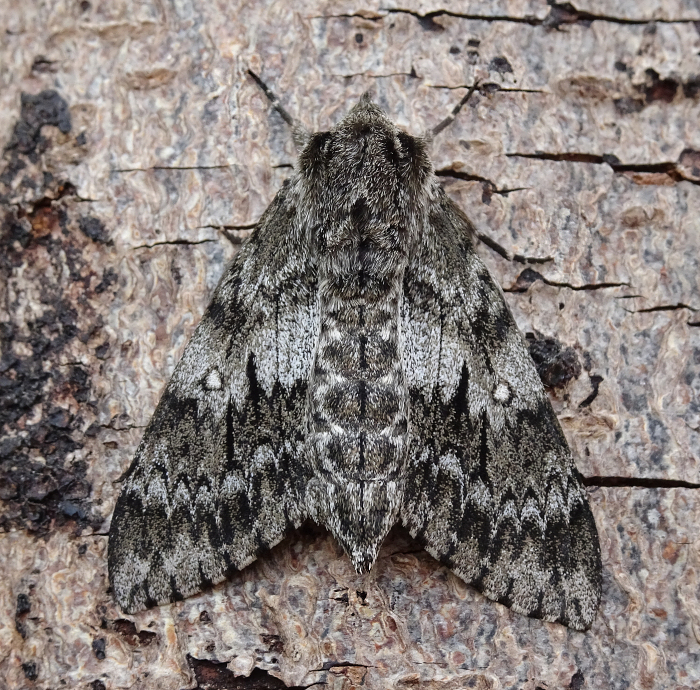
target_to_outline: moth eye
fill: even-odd
[[[332,153],[332,138],[330,132],[320,132],[312,135],[306,149],[305,154],[309,160],[316,164],[329,158]]]
[[[319,151],[320,151],[327,156],[332,153],[332,138],[330,132],[323,132],[318,135],[317,147]]]
[[[386,158],[395,165],[397,165],[405,158],[400,141],[397,142],[395,138],[388,135],[383,141],[383,148]]]
[[[415,156],[416,152],[416,145],[415,140],[411,136],[404,132],[399,132],[398,137],[400,148],[400,150],[404,157],[411,157]]]
[[[511,392],[509,387],[506,383],[502,382],[497,385],[494,391],[494,399],[501,403],[505,403],[509,401],[511,397]]]
[[[221,377],[219,373],[216,369],[211,369],[208,373],[205,379],[204,384],[205,388],[209,390],[220,390],[222,387],[222,382]]]

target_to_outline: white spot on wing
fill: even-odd
[[[497,401],[501,403],[507,403],[510,397],[510,392],[509,388],[506,384],[502,382],[496,388],[494,392],[494,397]]]
[[[212,369],[207,375],[205,381],[205,385],[208,390],[220,390],[222,387],[222,382],[221,377],[217,369]]]

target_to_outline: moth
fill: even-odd
[[[273,99],[273,104],[293,128],[301,151],[296,171],[284,184],[224,274],[155,411],[124,480],[110,528],[108,564],[116,602],[128,613],[187,597],[245,567],[308,518],[327,528],[342,546],[357,572],[369,571],[390,528],[400,521],[430,554],[488,597],[519,613],[585,630],[595,617],[601,595],[601,558],[596,526],[569,448],[502,291],[475,252],[475,228],[441,188],[428,155],[429,140],[452,120],[473,90],[427,137],[413,137],[397,128],[366,94],[332,130],[308,134]]]

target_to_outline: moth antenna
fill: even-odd
[[[310,134],[303,125],[292,117],[282,105],[278,98],[256,73],[249,69],[247,71],[249,75],[261,89],[268,99],[273,107],[287,124],[292,128],[293,139],[296,146],[301,149],[305,146],[310,136]]]
[[[467,93],[453,109],[449,116],[432,129],[430,133],[431,137],[435,136],[447,127],[453,122],[460,111],[470,98],[474,92],[481,85],[477,79]]]

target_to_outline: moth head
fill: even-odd
[[[423,186],[433,170],[424,139],[412,136],[399,129],[373,101],[369,93],[365,93],[359,101],[332,130],[312,134],[300,156],[300,171],[310,182],[321,184],[328,189],[345,190],[355,190],[365,195],[379,189],[390,194],[398,190]]]

